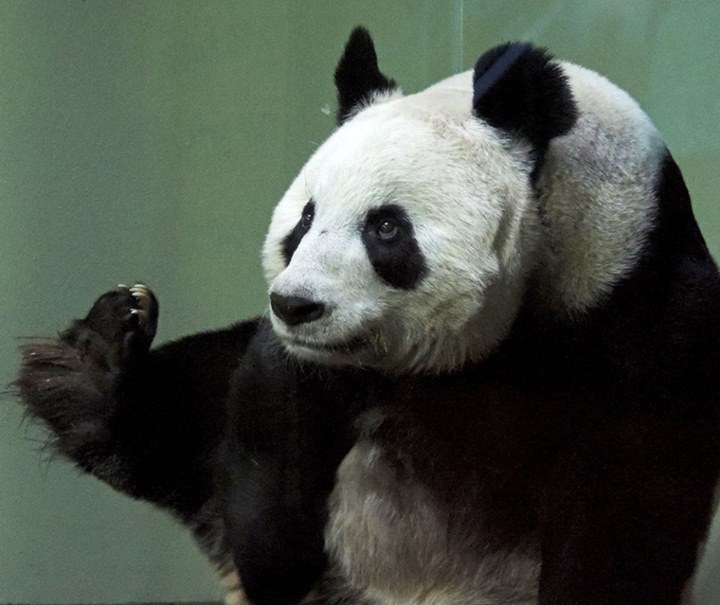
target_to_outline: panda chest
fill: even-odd
[[[471,440],[472,426],[466,425],[453,440],[453,426],[437,435],[403,415],[386,417],[380,411],[366,417],[366,430],[339,467],[336,484],[330,499],[330,514],[326,532],[326,546],[336,573],[356,591],[368,599],[382,604],[455,605],[476,603],[529,605],[536,603],[540,559],[532,512],[523,491],[524,478],[513,474],[511,467],[496,459],[484,440]]]

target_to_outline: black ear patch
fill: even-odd
[[[505,44],[492,49],[481,56],[475,65],[473,108],[474,114],[496,128],[527,138],[535,148],[540,159],[544,153],[550,140],[569,131],[577,118],[577,111],[566,77],[561,68],[545,50],[528,43],[517,42]]]
[[[377,57],[372,39],[368,31],[362,27],[356,27],[351,33],[342,56],[336,68],[334,77],[337,90],[338,103],[337,118],[338,124],[342,124],[360,104],[368,102],[375,93],[391,91],[397,88],[395,81],[388,78],[379,71]]]

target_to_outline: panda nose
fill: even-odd
[[[285,296],[274,293],[270,293],[270,299],[271,307],[274,313],[287,324],[292,326],[313,321],[321,317],[325,311],[325,305],[305,298],[290,296]]]

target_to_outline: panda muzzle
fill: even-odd
[[[270,300],[271,308],[275,315],[288,325],[293,326],[311,322],[316,320],[323,316],[326,308],[324,304],[305,298],[293,296],[286,296],[275,293],[270,293]]]

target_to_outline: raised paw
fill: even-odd
[[[141,330],[151,342],[156,333],[159,307],[157,299],[152,291],[145,284],[136,284],[128,289],[133,297],[133,302],[134,306],[129,311],[130,315],[137,318],[138,329]]]
[[[122,285],[101,295],[93,305],[87,316],[82,320],[75,322],[71,328],[62,335],[63,339],[77,347],[84,358],[89,356],[100,361],[102,365],[115,365],[120,364],[141,353],[147,352],[156,333],[159,311],[159,307],[157,299],[151,290],[143,284],[136,284],[130,287]]]

